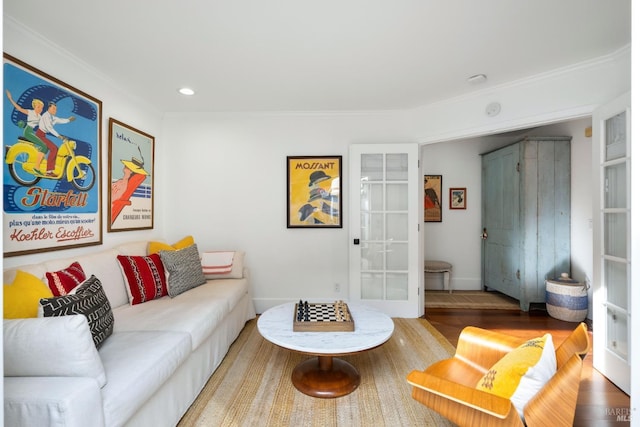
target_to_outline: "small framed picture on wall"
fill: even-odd
[[[467,188],[449,188],[449,195],[450,209],[459,209],[464,210],[467,206]]]

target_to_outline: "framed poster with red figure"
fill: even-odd
[[[287,156],[287,228],[342,228],[342,203],[341,190],[342,156],[313,156],[309,157]]]
[[[442,222],[442,207],[441,203],[442,199],[442,175],[424,175],[424,222]]]
[[[110,117],[109,122],[109,181],[110,185],[108,193],[109,212],[108,217],[108,232],[150,229],[154,228],[154,147],[155,141],[154,137]]]
[[[3,167],[3,251],[5,257],[102,244],[101,161],[102,103],[91,96],[5,53],[3,63],[3,140],[5,147]]]

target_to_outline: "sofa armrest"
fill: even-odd
[[[465,327],[461,333],[457,344],[455,357],[458,358],[482,371],[486,372],[490,368],[505,355],[522,344],[526,340],[496,332],[474,327]]]
[[[527,424],[532,426],[537,425],[572,426],[575,414],[581,378],[583,362],[578,354],[574,354],[565,364],[559,367],[557,372],[527,404],[524,408],[524,416]]]
[[[100,356],[94,344],[86,317],[82,315],[70,315],[57,317],[14,319],[4,319],[3,324],[3,339],[4,373],[5,377],[89,377],[95,379],[100,388],[106,384],[106,376]]]
[[[100,427],[104,425],[104,417],[102,400],[100,388],[96,380],[88,377],[4,377],[4,425],[16,427],[49,426],[81,427],[92,426]]]
[[[435,373],[431,373],[428,368],[427,371],[413,371],[406,377],[409,384],[428,393],[435,395],[448,400],[453,404],[459,406],[459,411],[463,408],[467,408],[474,411],[480,411],[488,415],[501,419],[505,419],[513,409],[512,402],[508,399],[495,395],[464,385],[453,382],[446,378],[440,377]]]

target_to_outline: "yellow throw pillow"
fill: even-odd
[[[476,388],[502,397],[510,399],[522,417],[524,407],[528,402],[556,372],[556,358],[552,338],[549,333],[543,336],[529,340],[507,354],[490,369],[477,384]]]
[[[148,255],[157,253],[162,250],[169,250],[173,251],[186,248],[194,244],[194,238],[191,236],[187,236],[172,245],[162,242],[157,242],[153,241],[149,242]]]
[[[18,270],[13,283],[3,285],[3,299],[4,318],[8,319],[25,318],[36,318],[40,299],[53,297],[52,292],[44,282],[32,274]]]

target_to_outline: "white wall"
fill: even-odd
[[[285,161],[287,155],[342,155],[345,175],[348,170],[347,152],[350,144],[361,142],[413,141],[402,114],[384,113],[320,114],[168,114],[164,122],[163,137],[177,143],[167,145],[164,157],[172,161],[171,170],[182,171],[168,180],[166,189],[171,196],[166,207],[167,238],[176,240],[187,234],[195,234],[202,249],[243,249],[247,251],[247,262],[251,269],[254,294],[259,311],[282,301],[304,297],[347,298],[348,262],[348,212],[345,211],[345,228],[337,230],[286,229],[286,212]],[[480,289],[480,179],[481,173],[480,154],[518,139],[515,132],[508,136],[479,137],[423,146],[423,172],[443,175],[444,204],[443,223],[425,223],[425,258],[449,259],[455,265],[452,280],[453,289]],[[539,128],[530,132],[539,135],[572,135],[572,263],[574,276],[580,280],[591,274],[591,234],[587,227],[591,215],[590,180],[590,140],[584,137],[584,129],[591,124],[586,117]],[[448,207],[448,187],[468,187],[468,210],[451,212]],[[335,283],[341,284],[341,292],[336,294],[332,288]],[[343,184],[345,199],[350,197]]]
[[[165,236],[169,241],[193,233],[202,248],[236,248],[246,250],[258,309],[286,299],[296,299],[302,296],[346,298],[348,271],[348,215],[345,211],[344,228],[328,230],[287,229],[285,225],[285,160],[287,155],[343,155],[345,177],[348,172],[348,146],[353,143],[400,142],[432,143],[474,137],[552,121],[588,116],[595,106],[630,88],[630,55],[628,49],[594,61],[542,76],[538,76],[408,111],[378,112],[250,114],[162,114],[142,100],[133,99],[96,70],[82,64],[60,48],[5,19],[4,51],[102,100],[103,142],[103,212],[106,202],[107,120],[114,117],[156,137],[155,180],[155,231],[107,233],[103,224],[103,245],[109,247],[126,240]],[[466,227],[464,234],[476,238],[478,227],[473,205],[478,203],[479,183],[463,183],[465,177],[454,158],[469,159],[476,157],[464,149],[428,172],[444,174],[446,186],[466,186],[469,190],[469,210],[462,212],[445,212],[445,220]],[[78,253],[103,249],[94,247],[3,259],[6,266],[35,262],[54,256],[70,257]],[[488,101],[501,101],[504,110],[496,117],[488,118],[483,111]],[[477,275],[470,269],[460,276],[471,281]],[[479,243],[466,247],[472,259]],[[343,182],[344,206],[348,206],[347,186]],[[451,236],[436,236],[439,242],[450,242]],[[335,283],[340,283],[342,291],[337,294],[332,290]],[[427,237],[436,225],[428,224]]]
[[[170,114],[165,118],[163,136],[172,143],[166,146],[165,157],[172,160],[167,173],[171,175],[164,189],[169,195],[166,208],[167,234],[169,240],[176,240],[187,234],[195,234],[200,249],[242,249],[247,252],[246,261],[251,270],[251,281],[258,311],[282,301],[319,298],[348,298],[348,215],[343,215],[343,229],[286,229],[286,157],[301,155],[343,155],[343,177],[348,176],[348,148],[350,144],[365,142],[411,142],[403,117],[393,112],[375,113],[323,114],[303,113],[281,114]],[[348,208],[348,186],[343,181],[343,213]],[[334,292],[335,283],[340,284],[341,292]]]

